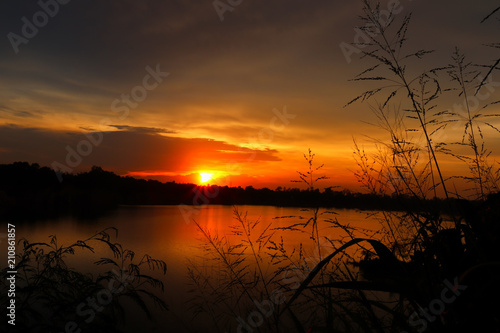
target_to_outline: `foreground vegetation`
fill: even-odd
[[[147,274],[155,269],[164,275],[167,268],[166,263],[146,255],[139,257],[132,251],[113,241],[110,232],[118,232],[113,228],[100,232],[84,240],[78,240],[70,244],[62,244],[55,235],[50,236],[50,242],[31,243],[25,239],[21,239],[18,244],[18,253],[15,259],[15,267],[0,270],[0,291],[3,296],[0,305],[4,310],[11,306],[10,300],[15,300],[14,312],[9,311],[13,316],[1,321],[2,332],[123,332],[128,324],[141,312],[151,319],[151,306],[157,306],[165,311],[169,308],[159,295],[164,287],[162,280]],[[98,253],[103,256],[109,253],[110,257],[102,257],[95,261],[95,267],[91,269],[80,267],[90,260],[96,248],[105,246]],[[11,288],[11,281],[6,278],[15,276],[15,288]],[[17,271],[14,276],[9,271]]]

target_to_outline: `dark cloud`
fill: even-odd
[[[99,165],[121,173],[151,170],[160,170],[168,172],[184,173],[188,170],[194,170],[200,166],[216,165],[221,166],[228,163],[254,163],[264,161],[281,161],[277,156],[279,152],[274,149],[254,149],[244,148],[221,141],[199,138],[181,138],[158,134],[163,132],[156,129],[133,128],[130,130],[106,132],[57,132],[9,125],[0,127],[0,163],[8,163],[21,160],[49,166],[55,161],[68,166],[66,159],[69,152],[88,151],[89,142],[100,142],[91,146],[90,153],[83,156],[81,163],[74,170],[84,170],[93,165]]]
[[[109,125],[107,126],[112,127],[120,130],[124,130],[130,132],[143,133],[147,134],[148,133],[150,134],[155,133],[172,134],[177,133],[174,131],[161,128],[143,127],[132,126],[124,125]]]
[[[22,110],[18,110],[4,105],[0,105],[0,116],[2,112],[16,117],[27,118],[42,118],[42,116],[43,112],[38,111],[34,110],[28,111]]]

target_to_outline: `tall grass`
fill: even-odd
[[[321,261],[345,242],[360,236],[373,237],[375,232],[368,229],[355,228],[338,221],[336,212],[314,208],[301,209],[301,216],[277,216],[272,223],[250,219],[235,206],[234,215],[234,223],[230,225],[231,235],[221,235],[196,223],[205,242],[203,259],[196,260],[189,266],[189,276],[193,289],[191,303],[193,313],[198,320],[209,317],[215,330],[222,332],[236,332],[241,321],[245,321],[259,308],[255,305],[271,301],[273,305],[272,314],[256,327],[250,327],[256,332],[285,332],[291,330],[301,332],[322,327],[348,327],[357,326],[363,314],[352,312],[353,292],[349,290],[334,290],[327,286],[310,288],[300,294],[297,303],[283,309],[285,301],[291,299],[300,285]],[[347,251],[334,260],[329,261],[318,273],[318,279],[325,285],[334,281],[347,279],[351,276],[358,275],[357,268],[345,264],[360,258],[363,247],[358,251]],[[314,155],[310,150],[304,156],[308,166],[307,171],[299,172],[299,182],[304,182],[312,193],[316,192],[315,183],[328,177],[316,175],[323,165],[314,166]],[[297,234],[304,240],[297,244],[293,244],[287,240]],[[275,302],[278,298],[282,302]]]
[[[497,62],[485,74],[480,72],[481,66],[472,65],[457,48],[452,55],[450,64],[427,69],[419,73],[417,61],[432,51],[407,52],[405,48],[411,18],[407,15],[398,26],[392,14],[385,22],[381,20],[379,6],[364,0],[365,7],[363,19],[366,35],[370,38],[364,55],[376,63],[356,77],[354,81],[371,81],[380,84],[349,102],[373,100],[382,95],[382,101],[372,107],[380,125],[387,133],[390,140],[376,140],[379,150],[370,157],[355,141],[355,153],[359,167],[358,178],[372,193],[383,193],[402,198],[412,197],[422,203],[417,209],[409,207],[402,216],[384,212],[382,222],[388,234],[383,243],[396,255],[402,269],[391,278],[409,277],[401,293],[415,311],[424,307],[439,295],[443,280],[458,277],[463,283],[470,282],[471,291],[463,298],[475,299],[466,305],[486,309],[481,303],[485,294],[474,294],[479,286],[494,289],[489,277],[499,278],[497,266],[499,251],[492,248],[492,239],[498,239],[498,223],[493,216],[498,216],[498,163],[491,158],[491,151],[487,149],[484,127],[500,132],[493,122],[499,114],[489,111],[496,102],[492,101],[473,110],[469,97],[487,87],[480,75],[490,76],[496,68]],[[428,330],[444,331],[453,329],[470,331],[476,326],[495,330],[495,317],[487,316],[480,321],[471,314],[463,314],[466,310],[462,302],[447,309],[447,315],[440,315],[440,321],[428,322]],[[382,257],[375,260],[365,260],[359,264],[374,282],[385,274],[381,270]],[[450,175],[442,166],[446,156],[451,156],[468,167],[469,174]],[[441,100],[455,92],[455,102],[465,105],[465,112],[445,109]],[[436,197],[440,193],[446,197],[448,205],[444,207],[426,199]],[[450,130],[462,124],[461,140],[455,140]],[[453,185],[457,180],[466,181],[470,186],[461,192]],[[425,331],[423,327],[407,326],[406,330]],[[486,276],[481,268],[490,267],[492,276]],[[366,27],[375,27],[375,34]],[[489,238],[488,231],[497,235]],[[413,289],[413,293],[404,292]]]
[[[291,330],[301,332],[444,332],[499,331],[498,315],[500,294],[495,281],[500,279],[500,250],[496,244],[500,239],[500,218],[499,169],[488,148],[484,127],[500,132],[493,121],[500,115],[489,111],[497,102],[492,100],[478,109],[472,109],[468,98],[486,88],[487,80],[498,67],[498,61],[488,66],[474,66],[458,49],[452,54],[450,63],[421,70],[420,59],[433,52],[424,49],[407,52],[406,46],[410,30],[411,15],[399,18],[392,12],[382,20],[380,5],[364,0],[361,31],[370,39],[361,44],[365,60],[370,62],[369,67],[354,78],[354,82],[372,82],[377,85],[347,103],[376,101],[371,107],[377,119],[377,125],[387,132],[386,139],[373,139],[377,148],[375,153],[368,153],[356,141],[354,154],[359,166],[356,177],[371,193],[399,198],[406,209],[402,212],[380,212],[379,217],[383,233],[371,233],[344,225],[328,212],[315,208],[308,210],[309,217],[296,216],[293,220],[280,219],[259,229],[261,221],[249,222],[239,211],[234,212],[237,224],[233,238],[216,236],[199,226],[207,241],[207,251],[221,270],[209,276],[201,274],[191,276],[198,292],[208,286],[217,302],[210,302],[206,297],[198,308],[211,314],[220,332],[237,329],[234,318],[241,318],[253,310],[252,301],[270,298],[270,290],[276,288],[286,296],[286,302],[278,306],[264,325],[251,329],[261,332],[281,332]],[[431,318],[418,322],[423,316],[422,311],[440,299],[447,285],[447,281],[455,281],[468,287],[457,300]],[[306,233],[316,253],[314,264],[308,263],[305,243],[293,249],[286,245],[286,232]],[[309,170],[299,173],[300,180],[313,192],[313,182],[323,179],[315,174],[321,168],[313,165],[314,154],[309,151],[305,157]],[[467,167],[470,174],[451,174],[444,164],[450,156]],[[465,106],[465,114],[444,108],[443,101],[450,96]],[[456,140],[453,133],[447,131],[461,123],[461,139]],[[464,193],[455,184],[461,180],[470,185]],[[215,312],[214,305],[221,305],[227,312]],[[499,11],[498,7],[485,19],[490,19]],[[296,273],[296,279],[291,279],[287,274],[292,271]],[[194,297],[195,304],[200,304],[200,297]]]

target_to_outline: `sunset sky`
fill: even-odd
[[[87,170],[94,164],[116,173],[182,182],[197,182],[200,172],[213,173],[213,183],[223,185],[264,187],[297,186],[289,181],[297,178],[296,170],[306,169],[303,155],[311,147],[317,161],[325,164],[321,174],[331,177],[319,187],[335,185],[356,189],[353,138],[370,149],[367,136],[383,139],[383,132],[368,123],[376,121],[367,103],[342,107],[369,86],[349,81],[370,63],[354,54],[348,62],[339,45],[353,42],[362,8],[361,1],[329,0],[232,1],[233,6],[222,14],[216,11],[213,0],[155,0],[61,1],[57,8],[52,5],[36,33],[29,29],[24,29],[31,37],[23,38],[23,24],[43,19],[41,3],[53,4],[55,0],[30,1],[4,0],[0,6],[0,163],[27,161],[50,167],[55,161],[75,172]],[[413,11],[408,47],[410,51],[426,48],[437,50],[417,66],[431,68],[448,64],[455,46],[459,46],[472,62],[489,64],[498,57],[498,51],[483,45],[499,41],[498,21],[490,20],[480,24],[481,20],[499,4],[496,0],[433,1],[401,0],[397,6],[402,10],[396,20]],[[490,95],[481,101],[482,105],[500,99],[500,84],[493,84]],[[489,148],[500,152],[499,134],[487,131]],[[86,152],[84,156],[67,161],[68,150]],[[452,109],[455,102],[449,97],[439,108]],[[453,171],[454,161],[444,157],[446,171]],[[461,132],[457,130],[446,134],[452,138]],[[381,1],[381,8],[387,7],[387,1]],[[135,95],[127,101],[125,95]]]

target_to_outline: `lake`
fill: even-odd
[[[118,228],[118,236],[114,238],[114,232],[110,231],[113,240],[134,251],[138,258],[146,253],[154,258],[164,260],[167,264],[167,275],[152,273],[162,279],[165,285],[165,292],[159,294],[171,308],[169,312],[154,311],[158,318],[156,322],[151,322],[144,316],[139,315],[130,323],[125,324],[128,332],[162,332],[166,331],[189,332],[206,329],[209,320],[202,315],[193,319],[186,301],[193,297],[188,291],[193,288],[188,279],[188,266],[195,267],[201,272],[210,272],[217,275],[217,264],[208,256],[204,247],[207,243],[206,233],[229,244],[241,242],[232,226],[241,224],[235,217],[235,207],[214,205],[206,206],[122,206],[108,215],[91,221],[80,221],[72,218],[68,218],[32,223],[17,223],[17,239],[25,238],[32,242],[49,242],[49,235],[57,235],[58,244],[68,245],[78,240],[86,239],[101,230],[111,227]],[[236,208],[248,226],[252,226],[253,239],[257,242],[258,236],[265,235],[267,241],[274,240],[276,244],[283,237],[283,246],[290,252],[301,247],[305,258],[315,258],[309,261],[311,265],[333,250],[332,243],[326,243],[322,240],[321,248],[313,247],[311,240],[312,222],[305,228],[296,225],[295,230],[283,230],[279,229],[308,221],[315,211],[296,208],[288,208],[268,206],[240,206]],[[317,233],[323,240],[325,236],[339,244],[350,239],[349,232],[353,232],[359,237],[358,230],[365,229],[369,234],[380,229],[380,224],[373,216],[373,212],[338,209],[331,213],[321,208]],[[111,253],[102,246],[97,245],[95,254],[83,250],[69,261],[71,265],[85,271],[97,272],[93,262],[104,256],[110,257]],[[265,261],[260,268],[264,267],[265,274],[270,274],[274,266]],[[235,317],[233,328],[239,325]],[[356,232],[346,228],[358,228]]]

